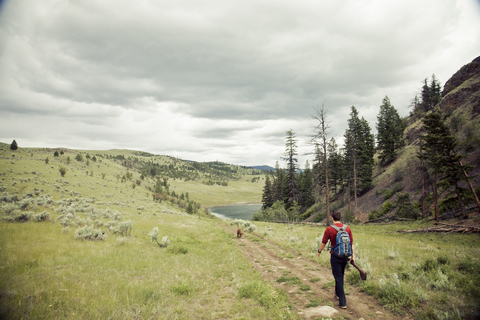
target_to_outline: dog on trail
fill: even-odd
[[[243,233],[239,227],[237,230],[237,238],[241,238],[243,234]]]

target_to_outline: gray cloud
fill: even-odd
[[[387,94],[402,116],[408,115],[408,106],[423,78],[435,73],[443,83],[457,70],[480,53],[480,10],[478,1],[433,0],[340,2],[310,1],[301,2],[279,1],[273,3],[254,1],[233,2],[217,1],[140,1],[47,1],[19,0],[6,2],[0,14],[0,139],[5,142],[17,136],[33,146],[58,145],[79,148],[131,148],[183,157],[198,161],[217,160],[242,164],[273,164],[282,156],[285,130],[293,129],[299,138],[299,148],[307,150],[313,108],[324,104],[328,111],[333,136],[342,137],[351,108],[354,104],[373,129],[382,99]],[[60,138],[52,131],[60,126],[64,132]],[[7,123],[9,118],[18,124],[14,126]]]

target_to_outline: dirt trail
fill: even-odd
[[[307,319],[309,311],[308,304],[313,300],[324,300],[317,306],[320,307],[329,304],[339,312],[335,317],[345,317],[349,319],[412,319],[407,316],[399,317],[384,309],[374,297],[361,292],[356,287],[349,285],[350,293],[347,297],[347,309],[340,309],[334,294],[334,287],[330,285],[327,290],[321,287],[334,281],[330,268],[324,267],[307,258],[286,250],[267,240],[259,241],[251,241],[260,239],[249,233],[244,233],[244,237],[237,240],[239,248],[265,280],[269,281],[273,286],[283,288],[288,294],[290,303],[301,318]],[[298,285],[293,285],[277,282],[287,271],[289,277],[297,277],[301,280],[302,284],[310,286],[310,291],[302,291]],[[236,235],[236,229],[222,225],[226,232]],[[321,279],[316,282],[310,282],[313,278]]]

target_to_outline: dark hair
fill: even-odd
[[[341,212],[340,212],[336,210],[332,212],[332,219],[336,221],[340,221],[341,219]]]

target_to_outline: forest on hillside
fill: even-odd
[[[461,85],[468,86],[468,94],[479,95],[480,68],[475,67],[476,72],[471,72],[460,81],[453,82],[455,75],[446,84],[442,93],[440,82],[434,75],[429,79],[425,79],[419,93],[412,100],[410,115],[402,119],[388,97],[384,98],[378,112],[376,125],[377,133],[373,134],[370,125],[353,105],[350,111],[347,128],[343,136],[343,146],[339,148],[334,138],[329,136],[328,116],[323,106],[315,111],[316,126],[311,136],[313,163],[306,163],[302,171],[298,164],[297,140],[292,130],[286,131],[283,159],[287,165],[283,168],[277,162],[276,170],[266,175],[262,199],[263,209],[254,215],[254,220],[273,221],[325,221],[329,224],[331,211],[342,208],[344,212],[344,220],[358,222],[362,219],[358,207],[359,198],[375,189],[374,179],[388,170],[404,154],[409,153],[414,172],[403,172],[398,169],[390,176],[390,188],[375,190],[375,197],[385,200],[379,209],[370,206],[367,219],[372,221],[386,216],[392,218],[411,219],[426,218],[432,214],[437,222],[442,213],[456,213],[467,218],[468,211],[480,207],[478,196],[480,188],[475,185],[473,172],[479,169],[475,152],[480,146],[475,109],[470,102],[456,99],[453,107],[445,102],[451,100],[452,95],[462,91]],[[409,192],[403,190],[401,180],[408,175],[417,180]],[[475,83],[472,90],[471,83]]]

